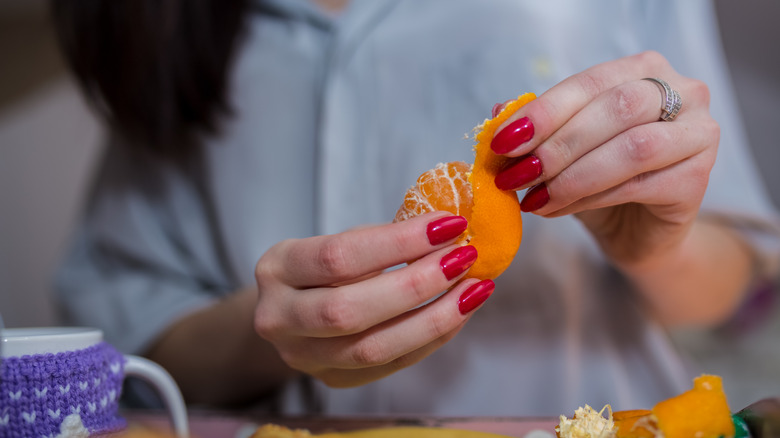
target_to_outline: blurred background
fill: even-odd
[[[50,296],[51,274],[66,244],[69,232],[80,210],[93,166],[100,154],[103,131],[85,104],[63,63],[47,18],[47,3],[42,0],[0,0],[0,312],[7,327],[52,325],[58,322]],[[780,138],[775,130],[780,109],[780,28],[776,25],[780,14],[780,0],[717,0],[724,44],[745,122],[759,168],[776,205],[780,205]],[[765,395],[780,396],[780,310],[776,299],[770,316],[759,323],[738,333],[686,333],[679,336],[680,346],[709,371],[723,375],[734,409]]]

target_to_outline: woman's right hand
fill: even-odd
[[[254,323],[256,332],[275,346],[283,359],[290,367],[311,375],[334,387],[356,386],[376,380],[415,363],[427,356],[455,336],[476,308],[486,300],[494,289],[493,281],[470,279],[457,283],[477,258],[474,247],[454,245],[455,238],[466,228],[465,219],[445,212],[434,212],[397,223],[361,228],[337,234],[280,242],[263,255],[256,265],[256,278],[259,294]],[[407,266],[393,270],[386,270],[410,260],[416,260]]]

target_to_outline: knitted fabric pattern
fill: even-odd
[[[69,415],[76,414],[92,436],[115,432],[125,428],[126,423],[117,413],[124,372],[125,358],[108,343],[103,342],[84,349],[53,354],[28,355],[20,357],[3,358],[0,369],[0,438],[46,438],[58,436],[62,421]]]

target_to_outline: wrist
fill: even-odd
[[[697,221],[677,244],[659,249],[646,257],[615,264],[617,268],[633,282],[638,290],[661,319],[667,323],[678,325],[714,326],[724,321],[734,312],[750,280],[751,274],[751,253],[739,237],[726,228],[716,224]]]

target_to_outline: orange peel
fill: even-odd
[[[478,257],[465,276],[466,278],[495,279],[508,268],[518,250],[522,240],[522,222],[520,205],[516,192],[497,189],[494,180],[510,158],[493,153],[490,145],[497,129],[521,107],[537,97],[532,93],[526,93],[507,103],[500,113],[475,128],[474,163],[456,162],[445,163],[423,173],[405,194],[403,203],[396,213],[394,223],[428,212],[441,210],[465,217],[468,222],[468,229],[458,238],[459,243],[472,245],[477,249]]]
[[[600,413],[586,405],[587,409],[579,408],[572,419],[561,416],[560,423],[556,428],[556,433],[559,438],[580,438],[588,436],[600,436],[622,438],[726,438],[735,436],[736,429],[722,384],[722,377],[715,375],[703,374],[694,379],[692,388],[676,396],[660,401],[650,410],[629,410],[612,412],[610,405],[606,405]],[[605,410],[608,414],[606,418],[602,415]]]

